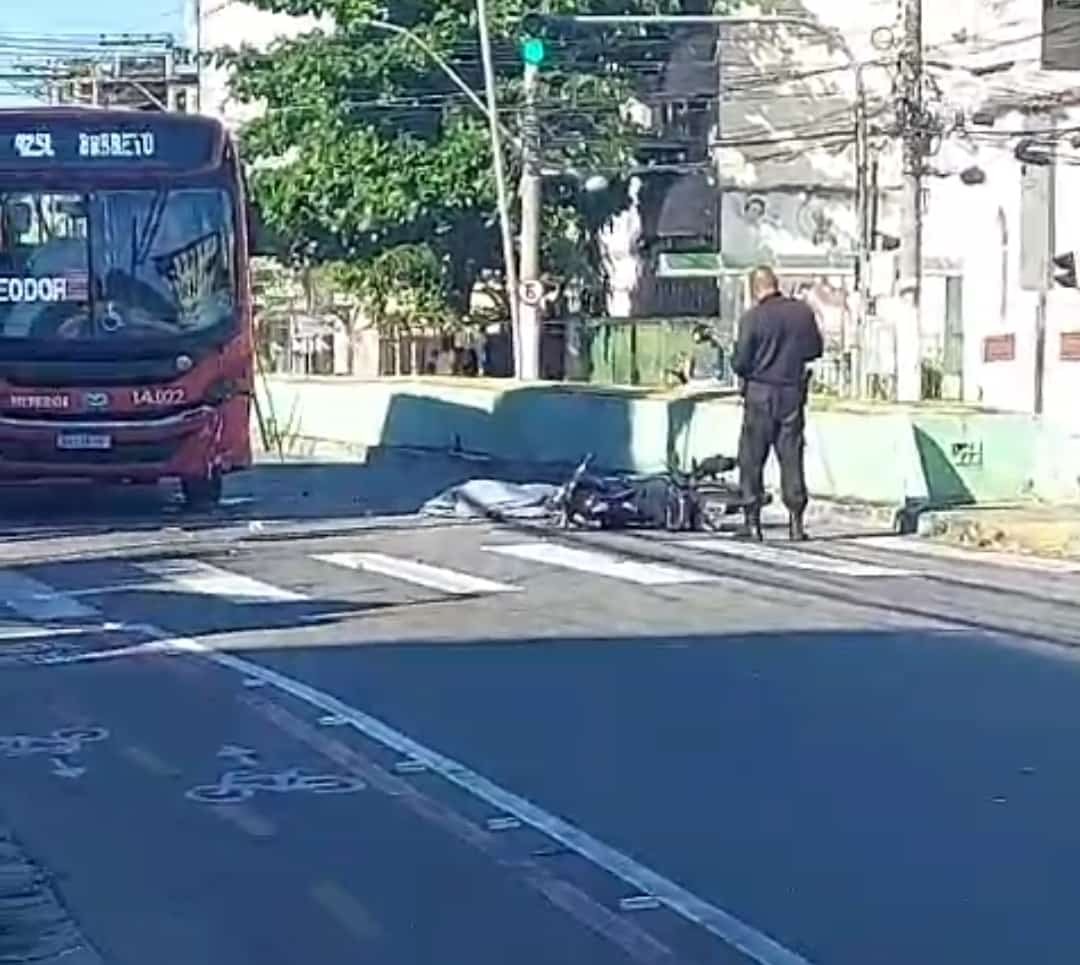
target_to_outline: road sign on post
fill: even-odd
[[[544,287],[542,282],[538,280],[530,279],[528,280],[522,280],[519,285],[519,295],[522,302],[528,306],[533,307],[537,306],[541,303],[544,293]]]

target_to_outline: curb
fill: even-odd
[[[335,461],[334,454],[340,457],[337,461],[360,468],[384,456],[414,458],[433,457],[476,466],[476,476],[504,473],[519,477],[533,471],[538,482],[561,482],[577,468],[574,462],[548,462],[526,463],[456,449],[377,445],[361,450],[357,448],[336,447],[328,443],[318,453],[313,446],[306,457],[295,452],[286,453],[284,463]],[[837,499],[811,494],[807,515],[807,520],[846,518],[854,524],[877,527],[904,534],[914,534],[922,505],[914,502],[902,506]],[[281,465],[277,452],[259,449],[255,466]],[[767,515],[786,520],[786,512],[775,502],[772,510],[766,508]],[[600,466],[599,471],[608,472]]]
[[[920,519],[918,530],[920,537],[975,549],[1004,551],[1051,558],[1080,559],[1080,509],[1062,508],[1056,512],[1040,513],[1037,508],[1028,506],[926,512]]]

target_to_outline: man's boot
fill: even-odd
[[[736,539],[762,542],[764,537],[763,533],[760,507],[747,507],[744,511],[744,524],[736,533]]]
[[[806,541],[809,539],[805,529],[803,512],[791,514],[789,520],[789,536],[791,541],[799,542]]]

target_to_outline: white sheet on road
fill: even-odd
[[[452,487],[430,499],[421,508],[420,515],[455,518],[542,519],[550,515],[547,504],[559,487],[546,484],[518,484],[486,479],[474,479]]]

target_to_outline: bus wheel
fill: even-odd
[[[190,509],[206,509],[215,507],[220,501],[222,493],[222,475],[216,472],[207,477],[191,477],[181,480],[181,486],[186,506]]]

